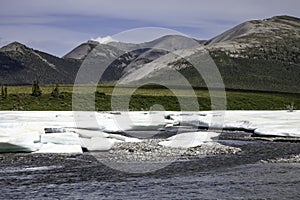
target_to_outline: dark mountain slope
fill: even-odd
[[[31,49],[17,42],[14,42],[0,49],[0,70],[0,82],[3,84],[15,85],[26,84],[31,84],[36,78],[43,84],[52,84],[56,82],[61,83],[72,83],[74,80],[74,75],[77,71],[80,65],[80,62],[73,60],[68,60],[59,58],[46,53]]]

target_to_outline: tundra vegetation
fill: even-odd
[[[73,86],[69,85],[54,85],[46,86],[33,84],[33,86],[2,86],[2,89],[0,101],[0,110],[35,110],[48,111],[46,110],[68,111],[72,111],[72,98]],[[241,90],[226,90],[227,110],[291,110],[291,108],[286,105],[292,105],[292,110],[299,107],[300,103],[300,94],[249,91]],[[145,87],[141,87],[134,92],[130,99],[129,110],[155,110],[157,104],[163,106],[164,109],[170,111],[177,111],[181,110],[177,97],[167,88],[155,85],[150,85]],[[111,99],[114,85],[98,85],[93,95],[95,95],[95,111],[111,111]],[[208,91],[204,88],[195,88],[195,92],[199,104],[199,108],[195,106],[195,110],[209,110],[219,108],[215,105],[211,105],[211,98]],[[81,101],[79,107],[77,105],[77,109],[82,110],[86,110],[86,104],[90,95],[83,92],[80,96]],[[125,98],[131,88],[131,86],[123,86],[122,91],[123,93],[116,96],[121,105]],[[195,98],[184,94],[186,89],[178,89],[182,94],[182,98],[189,102],[190,98]]]

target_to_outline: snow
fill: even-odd
[[[149,111],[137,112],[83,112],[61,111],[0,111],[0,152],[15,152],[62,153],[78,153],[82,152],[81,147],[87,148],[90,151],[105,151],[111,149],[114,144],[120,142],[139,142],[143,140],[136,138],[123,136],[119,134],[125,131],[150,131],[154,132],[158,130],[171,129],[177,130],[182,126],[184,132],[159,143],[164,146],[188,148],[199,145],[208,141],[217,134],[210,130],[214,128],[239,129],[253,131],[256,135],[267,136],[279,136],[300,137],[300,111],[290,112],[283,110],[281,111],[218,111],[184,112]],[[184,133],[189,131],[183,127],[193,127],[189,129],[195,131],[198,126],[210,128],[208,132],[200,132]],[[213,120],[215,116],[220,117],[224,116],[222,120]],[[49,132],[45,134],[45,130]]]
[[[45,59],[40,55],[37,53],[33,51],[32,52],[33,54],[37,56],[40,60],[44,62],[48,65],[53,69],[57,71],[58,71],[55,65],[51,63],[49,63],[47,59]]]

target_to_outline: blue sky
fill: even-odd
[[[58,56],[62,56],[79,44],[92,38],[103,37],[110,35],[114,35],[130,29],[146,27],[158,27],[172,29],[198,39],[209,39],[238,24],[251,19],[262,19],[271,17],[277,15],[289,15],[300,17],[300,0],[153,0],[149,1],[143,0],[0,0],[0,47],[13,41],[18,41],[32,47]]]

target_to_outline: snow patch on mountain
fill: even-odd
[[[59,70],[57,70],[55,65],[47,61],[47,60],[37,53],[33,51],[32,53],[38,57],[39,59],[47,64],[53,69],[57,71]]]

